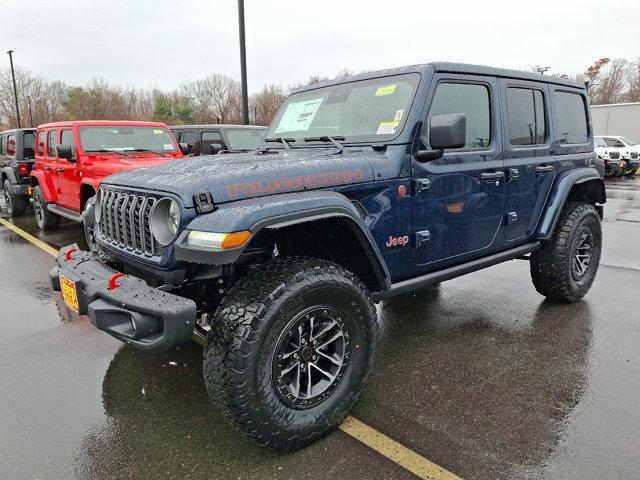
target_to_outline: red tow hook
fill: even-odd
[[[78,250],[74,247],[71,247],[65,254],[65,261],[70,261],[72,253],[76,252]]]
[[[112,290],[118,288],[119,288],[119,286],[116,282],[118,279],[124,276],[124,274],[120,272],[117,272],[110,277],[108,281],[108,290]]]

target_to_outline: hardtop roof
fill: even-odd
[[[67,127],[94,126],[144,126],[167,127],[166,123],[158,122],[128,120],[78,120],[76,121],[65,121],[53,122],[39,125],[38,128]]]
[[[269,128],[267,126],[253,125],[222,124],[194,124],[192,125],[173,125],[168,128],[173,129],[192,129],[207,128],[230,129],[242,128],[251,129],[259,129],[261,130]]]

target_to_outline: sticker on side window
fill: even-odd
[[[376,133],[376,135],[394,134],[400,122],[396,121],[392,121],[390,122],[381,122]]]
[[[402,117],[404,113],[404,109],[399,109],[401,110],[397,110],[394,117],[394,121],[397,122],[401,121]]]
[[[379,96],[383,96],[393,94],[395,90],[397,85],[395,84],[391,84],[393,85],[382,86],[377,88],[375,95],[377,97]]]
[[[274,133],[300,131],[307,131],[309,128],[319,108],[323,101],[323,98],[317,98],[299,102],[295,102],[288,105]]]

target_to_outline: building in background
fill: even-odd
[[[640,102],[626,103],[602,105],[591,105],[592,121],[595,135],[609,135],[624,136],[632,139],[637,142],[640,142]]]

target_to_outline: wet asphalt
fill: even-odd
[[[607,180],[602,263],[593,288],[583,301],[567,306],[545,301],[532,287],[526,261],[514,261],[378,304],[384,334],[372,382],[353,414],[362,421],[446,469],[468,479],[633,479],[640,475],[640,177]],[[85,317],[72,316],[59,297],[50,290],[47,277],[53,258],[0,224],[0,479],[111,479],[128,478],[287,479],[412,478],[411,474],[340,430],[303,451],[281,455],[252,443],[224,422],[220,411],[209,403],[202,381],[201,351],[197,346],[161,356],[140,353],[95,330]],[[65,223],[59,232],[40,234],[31,215],[14,222],[20,227],[56,248],[82,239],[79,226]]]

